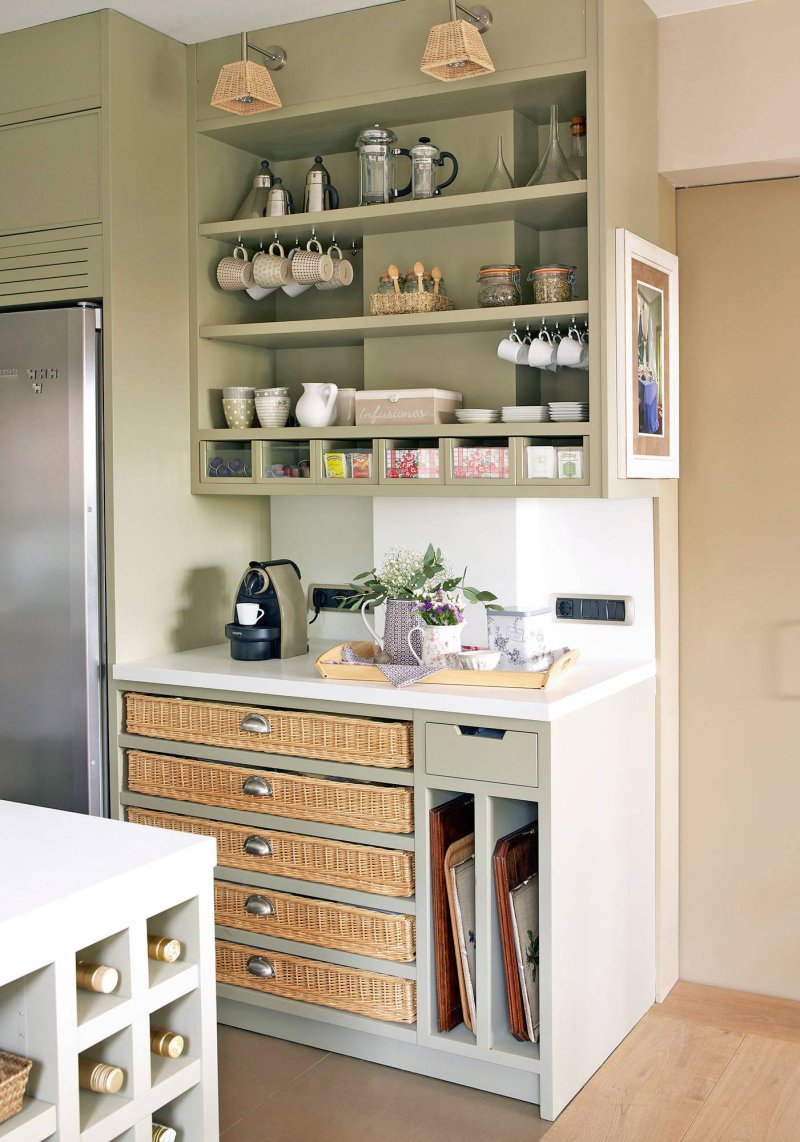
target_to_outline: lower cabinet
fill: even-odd
[[[127,691],[127,733],[122,736],[122,811],[133,822],[215,838],[218,859],[214,892],[219,1018],[223,1022],[539,1104],[542,1118],[554,1118],[650,1006],[654,997],[654,768],[647,734],[652,728],[653,686],[643,684],[554,723],[377,709],[371,717],[355,717],[331,703],[310,700],[285,708],[249,707],[241,696],[182,690],[168,697]]]

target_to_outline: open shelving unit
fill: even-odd
[[[158,831],[133,830],[116,822],[4,803],[0,808],[0,858],[11,868],[5,845],[16,851],[20,896],[0,894],[0,1047],[34,1060],[23,1110],[0,1126],[2,1142],[42,1142],[56,1136],[64,1142],[148,1142],[153,1114],[168,1122],[166,1104],[195,1089],[192,1130],[182,1136],[212,1141],[218,1137],[212,923],[213,846],[202,838],[164,837]],[[177,1060],[150,1060],[150,1024],[154,1011],[162,1011],[188,1040],[188,1055]],[[78,1088],[78,1056],[121,1066],[126,1075],[122,1090],[111,1096]],[[78,960],[115,966],[121,978],[116,991],[108,996],[76,988],[75,969]],[[183,944],[182,959],[171,966],[148,960],[147,937],[152,930],[173,935]],[[62,870],[51,858],[54,850],[62,853]],[[51,845],[37,845],[37,837],[47,833]],[[24,899],[26,907],[15,913],[17,899]]]
[[[446,454],[451,437],[554,437],[584,448],[585,480],[533,482],[514,478],[506,482],[438,483],[441,495],[581,496],[602,494],[601,337],[592,338],[590,371],[560,370],[555,375],[498,360],[496,342],[514,328],[536,332],[543,321],[564,331],[573,321],[592,330],[599,314],[597,260],[592,252],[598,190],[598,134],[590,61],[579,51],[572,55],[500,71],[483,79],[448,85],[429,81],[357,95],[346,94],[288,105],[268,115],[209,118],[202,103],[207,66],[200,52],[197,63],[198,104],[194,148],[194,201],[197,339],[193,347],[193,444],[197,465],[192,473],[193,491],[204,494],[432,495],[435,487],[422,481],[290,480],[259,479],[259,441],[278,444],[316,440],[386,439],[389,434],[356,428],[253,430],[231,433],[225,426],[219,390],[226,385],[287,385],[296,401],[306,381],[322,380],[357,389],[436,387],[463,392],[465,408],[579,399],[590,402],[591,420],[581,425],[402,426],[391,431],[392,439],[438,438]],[[217,288],[216,263],[240,241],[251,253],[277,239],[286,249],[314,234],[326,246],[334,240],[353,261],[356,277],[350,289],[307,293],[291,300],[280,291],[261,302]],[[366,123],[378,122],[397,131],[402,146],[428,133],[459,156],[461,169],[455,184],[438,199],[358,206],[358,159],[353,142]],[[343,205],[337,211],[238,221],[232,219],[257,166],[254,156],[267,159],[296,197],[314,153],[322,153]],[[453,312],[371,317],[368,298],[391,261],[403,269],[417,260],[442,267]],[[560,104],[564,145],[571,114],[588,115],[591,166],[587,180],[531,187],[526,185],[546,142],[550,103]],[[525,295],[520,306],[482,309],[475,304],[478,267],[493,262],[520,264]],[[533,265],[553,261],[577,266],[576,301],[558,305],[535,305],[526,277]],[[241,441],[253,448],[252,478],[223,481],[206,478],[206,445]],[[506,161],[517,184],[513,189],[486,192],[480,189],[494,161],[497,136],[503,137]]]

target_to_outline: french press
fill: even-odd
[[[429,199],[439,195],[441,191],[452,184],[458,175],[459,167],[455,156],[449,151],[440,151],[431,142],[430,137],[421,137],[416,145],[411,148],[409,153],[412,163],[412,199]],[[446,159],[451,160],[452,168],[450,176],[445,182],[437,185],[435,168],[442,168]]]
[[[411,157],[408,149],[396,147],[397,137],[391,129],[385,129],[376,124],[362,131],[355,143],[359,154],[360,184],[360,206],[387,203],[411,193],[411,182],[404,188],[398,189],[393,186],[395,174],[394,169],[396,156]]]

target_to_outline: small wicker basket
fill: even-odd
[[[413,831],[413,792],[409,787],[336,781],[321,777],[249,768],[168,756],[136,750],[128,750],[128,789],[139,793],[226,808],[236,808],[299,820],[323,822],[389,833],[408,833]]]
[[[202,744],[388,768],[410,768],[413,764],[412,723],[295,711],[239,706],[228,703],[168,698],[128,692],[125,696],[125,727],[129,734]],[[255,733],[242,726],[252,715],[260,716],[266,728]]]
[[[414,895],[414,856],[411,852],[319,838],[206,820],[129,807],[126,816],[131,822],[214,838],[217,843],[218,865],[346,888],[385,896],[410,897]]]
[[[31,1069],[33,1065],[32,1060],[9,1053],[0,1051],[0,1123],[4,1123],[18,1113],[22,1108],[23,1101]]]
[[[320,947],[400,962],[414,961],[415,955],[415,920],[413,916],[374,910],[276,891],[215,881],[215,918],[218,925],[266,936],[307,943]]]
[[[216,940],[216,969],[218,983],[237,985],[280,996],[351,1012],[389,1022],[414,1023],[416,1019],[416,987],[413,980],[341,966]],[[260,961],[271,975],[251,974],[251,960]]]
[[[425,292],[421,293],[387,294],[376,293],[370,295],[370,310],[372,316],[381,316],[451,311],[455,308],[452,298]]]

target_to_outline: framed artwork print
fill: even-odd
[[[619,420],[618,469],[620,478],[678,478],[679,468],[678,257],[621,228],[616,232],[617,319],[617,371]]]

